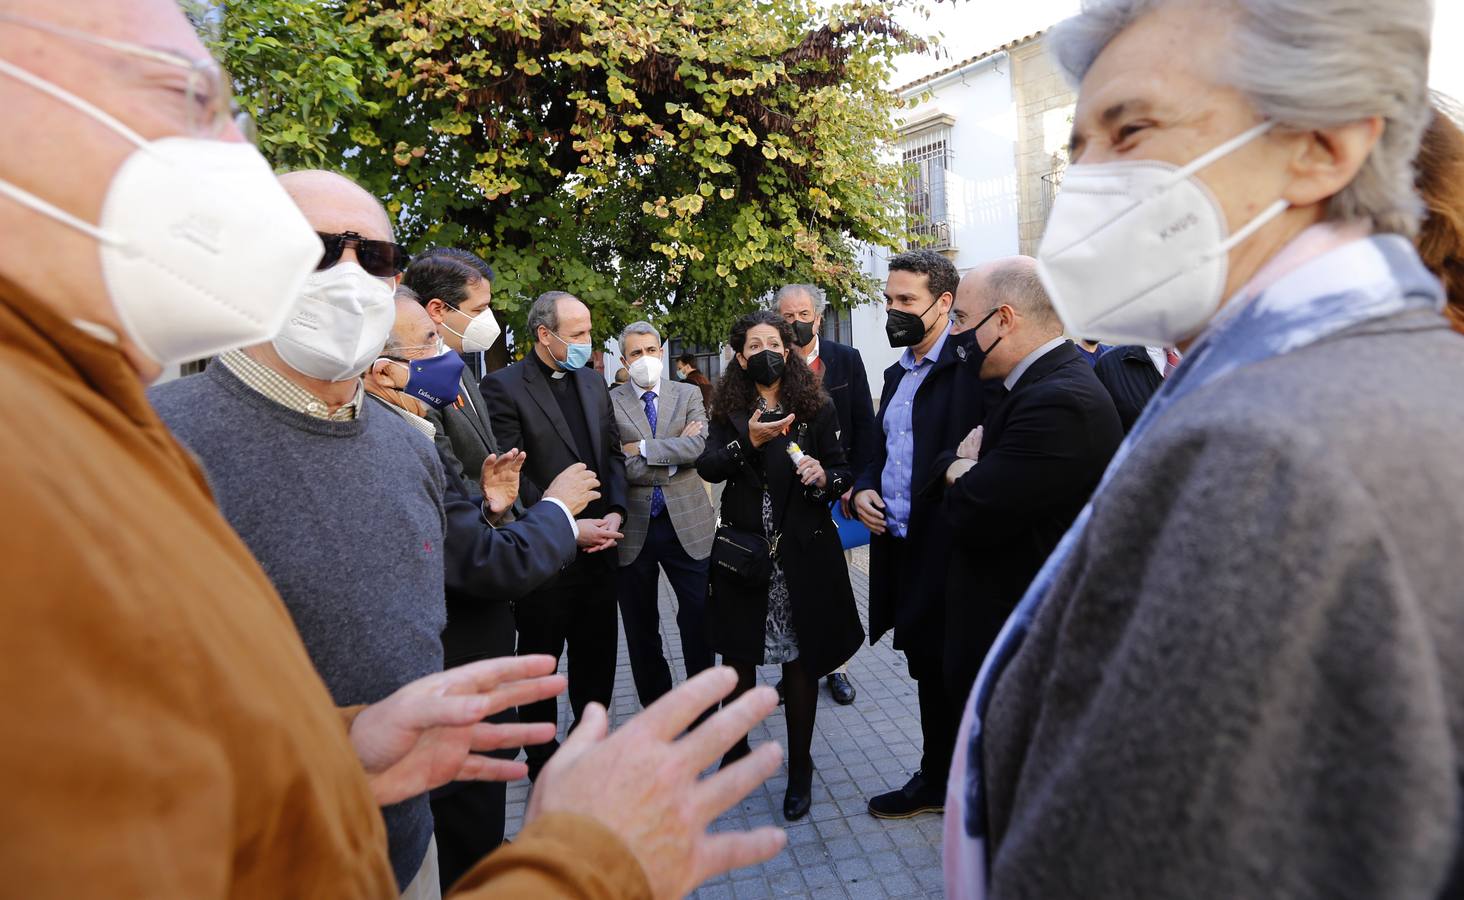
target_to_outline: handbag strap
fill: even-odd
[[[786,521],[787,514],[791,506],[794,487],[798,482],[796,476],[789,484],[784,500],[784,509],[773,532],[773,538],[771,542],[771,553],[773,557],[777,557],[778,547],[782,534],[783,525]],[[805,423],[800,423],[797,427],[797,434],[799,438],[806,438],[807,427]],[[796,440],[793,442],[801,445],[802,441]],[[764,476],[764,486],[767,487],[767,482]]]

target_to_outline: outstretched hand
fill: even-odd
[[[566,679],[554,673],[557,661],[545,654],[483,660],[418,679],[360,712],[350,727],[349,738],[365,770],[376,801],[383,806],[397,803],[455,780],[511,781],[528,775],[525,763],[477,755],[477,752],[543,743],[555,737],[554,723],[490,724],[481,720],[500,711],[558,695],[565,689]]]
[[[790,414],[781,419],[769,422],[760,421],[761,412],[754,412],[749,421],[749,438],[754,448],[759,448],[780,435],[786,435],[794,421],[794,416]]]
[[[500,455],[490,454],[485,460],[480,475],[480,487],[486,504],[492,516],[500,516],[509,510],[518,496],[521,471],[526,460],[526,453],[517,449],[511,449]]]
[[[764,744],[742,760],[704,779],[698,776],[776,707],[777,695],[770,687],[754,688],[683,736],[698,716],[733,691],[737,678],[731,669],[721,667],[704,671],[666,695],[610,735],[605,708],[589,703],[579,724],[545,766],[530,798],[525,821],[558,811],[592,817],[617,835],[639,861],[655,897],[682,897],[706,879],[738,867],[760,863],[775,856],[786,845],[786,833],[775,827],[708,834],[708,825],[765,780],[779,765],[783,754],[778,744]]]

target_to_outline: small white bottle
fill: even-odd
[[[787,452],[796,468],[807,457],[796,442],[790,442],[787,447]]]

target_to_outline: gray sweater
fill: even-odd
[[[412,680],[443,669],[440,634],[446,618],[443,590],[443,472],[432,442],[390,413],[366,402],[356,421],[328,422],[291,411],[245,385],[222,365],[214,363],[204,373],[157,386],[149,395],[162,419],[203,464],[223,514],[251,549],[287,605],[313,662],[339,706],[376,702]],[[422,863],[433,829],[426,795],[384,809],[393,866],[400,886],[408,883]]]
[[[1433,314],[1411,314],[1373,323],[1233,373],[1179,401],[1154,426],[1096,502],[1092,520],[995,691],[984,728],[993,898],[1123,898],[1428,900],[1457,895],[1464,723],[1464,344]]]

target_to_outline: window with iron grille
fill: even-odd
[[[941,249],[950,247],[950,238],[947,196],[947,175],[951,166],[952,155],[949,126],[919,132],[903,139],[900,146],[902,158],[906,171],[905,187],[907,220],[912,237],[911,245]]]
[[[1057,195],[1060,191],[1061,186],[1066,167],[1065,161],[1058,157],[1054,156],[1052,169],[1045,174],[1041,175],[1041,208],[1042,224],[1044,228],[1049,217]]]

